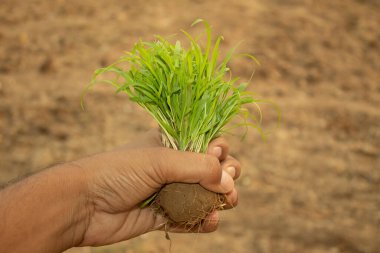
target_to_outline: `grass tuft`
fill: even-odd
[[[204,24],[207,39],[204,51],[199,42],[199,38],[194,38],[187,32],[182,30],[189,40],[190,44],[186,50],[178,40],[174,45],[160,36],[156,36],[156,40],[152,42],[138,41],[131,51],[126,53],[116,62],[107,67],[96,70],[91,82],[86,91],[97,83],[104,83],[114,86],[118,92],[125,93],[132,100],[147,110],[158,123],[163,133],[163,142],[165,146],[178,150],[198,152],[206,152],[209,142],[220,135],[229,121],[237,115],[242,116],[243,122],[237,126],[255,127],[264,136],[260,127],[261,117],[261,112],[257,104],[258,100],[254,98],[251,92],[246,91],[248,83],[238,82],[240,78],[225,78],[231,75],[228,64],[235,52],[235,48],[229,51],[226,57],[219,62],[219,47],[224,37],[218,36],[213,44],[210,24],[200,18],[191,25]],[[259,114],[258,119],[245,108],[249,104],[254,104]],[[100,79],[101,74],[110,73],[115,74],[115,78],[111,80]],[[252,55],[244,54],[249,58],[258,63]]]

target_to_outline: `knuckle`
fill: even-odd
[[[167,179],[170,175],[170,173],[168,173],[170,164],[168,162],[170,158],[169,150],[166,148],[160,147],[156,147],[158,148],[153,148],[148,151],[144,154],[149,158],[150,162],[151,165],[158,180],[161,182],[167,181]]]
[[[235,169],[235,175],[234,179],[236,179],[240,176],[241,170],[241,163],[235,158],[231,156],[229,156],[227,162],[226,160],[226,164],[227,168],[229,166],[233,166]]]
[[[219,182],[220,181],[222,172],[219,160],[215,157],[208,155],[207,154],[207,159],[205,159],[206,164],[206,168],[208,169],[213,182],[215,181],[215,183]]]

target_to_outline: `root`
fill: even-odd
[[[169,253],[173,252],[172,251],[172,241],[169,235],[168,228],[168,222],[166,222],[164,228],[165,233],[165,237],[169,242]]]

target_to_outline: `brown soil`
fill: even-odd
[[[169,35],[176,33],[200,16],[213,24],[214,34],[222,34],[225,38],[221,49],[223,53],[243,39],[239,51],[255,54],[261,63],[254,76],[251,89],[263,97],[274,101],[283,109],[283,122],[277,130],[275,115],[266,105],[262,105],[265,129],[273,130],[265,143],[251,130],[244,141],[234,136],[227,136],[231,143],[231,151],[243,164],[242,174],[237,183],[239,194],[239,207],[221,213],[221,223],[217,232],[205,235],[172,235],[172,252],[265,253],[277,252],[346,253],[380,253],[380,40],[380,4],[378,0],[346,0],[342,1],[320,0],[219,0],[168,0],[164,1],[142,0],[129,1],[113,0],[105,1],[79,0],[1,0],[0,9],[0,182],[62,162],[123,145],[135,136],[149,129],[154,123],[147,114],[108,87],[98,86],[87,98],[87,111],[80,109],[80,93],[95,69],[113,62],[138,39],[151,40],[154,34]],[[93,252],[168,252],[168,242],[163,239],[162,232],[148,234],[119,245],[91,250]],[[231,65],[233,73],[249,80],[252,68],[252,63],[238,57]],[[70,252],[86,252],[86,249],[75,249]]]
[[[212,192],[204,188],[198,184],[173,183],[165,186],[161,189],[156,198],[155,202],[162,210],[172,223],[173,226],[182,225],[189,228],[189,229],[196,228],[202,223],[208,214],[217,209],[222,209],[225,199],[223,195]]]

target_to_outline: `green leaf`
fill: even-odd
[[[95,71],[91,81],[82,94],[82,107],[84,94],[88,92],[96,83],[102,83],[113,86],[118,93],[123,92],[133,101],[143,107],[158,123],[163,133],[163,141],[169,148],[199,152],[206,152],[209,142],[226,131],[226,125],[237,115],[243,122],[235,125],[239,127],[251,127],[255,128],[264,135],[261,129],[262,113],[258,104],[267,101],[257,99],[255,94],[249,90],[249,83],[240,81],[239,77],[233,77],[228,65],[231,59],[235,56],[236,46],[229,50],[224,58],[220,59],[220,50],[223,40],[223,36],[217,36],[214,43],[210,24],[201,18],[193,21],[192,26],[202,23],[204,27],[203,33],[193,36],[185,30],[181,30],[190,44],[186,49],[178,39],[174,44],[160,35],[155,35],[155,41],[137,41],[131,51],[127,52],[116,62]],[[259,64],[256,58],[249,54],[239,54],[248,58]],[[281,114],[279,108],[274,106],[278,112],[280,120]],[[112,74],[115,78],[107,78]],[[102,79],[106,73],[107,79]]]

